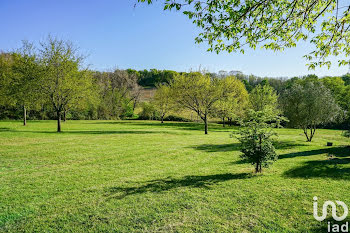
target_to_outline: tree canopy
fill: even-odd
[[[171,82],[171,87],[173,90],[173,97],[176,102],[181,106],[197,113],[197,114],[203,121],[205,125],[205,134],[209,133],[208,132],[208,120],[209,114],[213,108],[214,104],[221,98],[223,89],[219,80],[215,78],[214,79],[206,75],[199,72],[195,72],[184,75],[180,75],[174,78],[173,82]]]
[[[279,111],[278,111],[277,107],[278,103],[277,104],[278,97],[275,90],[266,82],[265,84],[260,84],[254,88],[250,94],[249,98],[251,107],[254,111],[260,111],[265,112],[271,115],[277,115]]]
[[[281,98],[281,104],[285,115],[290,121],[291,126],[302,128],[306,137],[308,142],[311,142],[318,126],[323,125],[335,121],[339,115],[341,110],[331,93],[320,81],[313,81],[303,80],[303,82],[296,82],[288,89],[284,92]]]
[[[165,84],[164,84],[156,86],[158,87],[154,95],[153,99],[153,103],[157,109],[158,113],[159,112],[161,120],[161,124],[162,122],[163,124],[165,115],[175,108],[175,101],[172,95],[172,91],[169,85]]]
[[[206,42],[209,46],[208,51],[214,51],[218,53],[222,51],[235,52],[244,52],[247,46],[254,49],[258,47],[279,51],[296,46],[298,41],[307,41],[314,45],[313,50],[304,57],[311,62],[307,65],[312,69],[318,66],[327,65],[328,67],[332,64],[329,59],[329,55],[338,55],[343,54],[346,58],[350,53],[350,35],[349,31],[350,25],[350,3],[345,0],[248,0],[244,1],[236,0],[163,0],[164,4],[164,10],[170,10],[174,9],[181,12],[187,16],[201,31],[195,40],[198,43]],[[339,59],[338,64],[343,65],[349,64],[349,59]],[[146,2],[150,4],[157,0],[137,0],[140,2]]]
[[[83,57],[78,54],[78,51],[71,42],[58,39],[49,36],[48,39],[40,44],[39,50],[38,54],[43,71],[41,82],[41,89],[48,98],[54,109],[57,115],[57,131],[61,132],[61,115],[68,107],[68,106],[80,104],[83,99],[87,98],[92,86],[92,81],[90,73],[86,70],[82,69],[82,61]]]
[[[213,107],[211,115],[221,118],[223,121],[223,126],[225,126],[225,118],[228,118],[231,123],[232,118],[243,117],[246,110],[248,106],[248,93],[246,89],[244,84],[239,80],[233,76],[229,76],[221,79],[222,96],[215,103]]]

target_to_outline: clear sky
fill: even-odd
[[[312,49],[309,44],[303,43],[295,48],[276,53],[271,51],[261,50],[247,50],[245,54],[227,53],[218,54],[206,52],[207,44],[195,45],[194,38],[200,32],[191,21],[181,14],[176,12],[163,12],[161,2],[150,6],[143,4],[138,4],[134,7],[136,0],[6,0],[0,0],[0,20],[1,24],[0,45],[0,50],[8,50],[18,47],[23,39],[31,41],[38,41],[43,39],[49,34],[65,39],[69,39],[79,46],[84,53],[88,54],[87,62],[92,69],[104,70],[116,67],[121,69],[132,68],[137,70],[154,68],[181,71],[197,70],[201,67],[213,72],[221,70],[232,71],[230,70],[241,71],[246,74],[254,74],[260,76],[283,77],[298,76],[313,73],[321,76],[330,75],[341,75],[349,72],[349,67],[339,67],[334,63],[331,69],[319,68],[314,71],[308,71],[305,60],[301,57]]]

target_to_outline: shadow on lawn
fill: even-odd
[[[337,179],[350,180],[350,167],[345,167],[342,165],[350,164],[350,158],[336,158],[334,159],[329,159],[314,161],[309,161],[305,162],[302,166],[295,168],[289,170],[284,173],[284,176],[294,178],[328,178]]]
[[[136,130],[125,130],[107,131],[99,130],[93,131],[95,130],[83,131],[76,131],[72,130],[74,131],[64,131],[60,133],[67,134],[94,134],[92,135],[99,134],[178,134],[174,132],[164,131],[154,131]]]
[[[284,176],[295,178],[324,178],[343,179],[350,180],[350,168],[343,165],[350,164],[350,158],[344,158],[350,156],[350,147],[338,147],[321,149],[301,152],[286,154],[279,156],[280,159],[287,158],[292,158],[300,156],[307,156],[323,154],[330,154],[334,156],[332,159],[325,158],[324,160],[313,160],[305,162],[302,166],[291,169],[285,172]]]
[[[64,135],[65,134],[86,134],[97,135],[102,134],[100,135],[107,134],[175,134],[179,134],[183,135],[187,133],[183,133],[164,131],[154,131],[148,130],[150,131],[140,130],[117,130],[113,131],[109,130],[103,131],[105,130],[88,130],[84,131],[78,130],[71,130],[63,131],[59,133],[55,131],[26,131],[22,130],[16,131],[18,130],[13,130],[7,129],[9,130],[3,130],[7,132],[32,133],[52,134]],[[0,127],[0,132],[2,131]]]
[[[204,131],[204,125],[203,123],[191,122],[168,122],[160,123],[160,121],[153,121],[149,122],[134,120],[131,120],[127,121],[115,121],[99,122],[87,123],[90,124],[104,124],[123,125],[144,126],[158,127],[162,128],[169,127],[175,128],[183,130],[191,130]],[[229,127],[225,128],[219,125],[215,124],[209,124],[209,133],[212,132],[232,132],[233,128]]]
[[[222,152],[235,151],[239,151],[240,149],[240,143],[230,143],[226,144],[205,144],[197,146],[191,146],[191,148],[193,148],[197,150],[200,150],[208,152]],[[295,147],[306,146],[305,144],[300,144],[289,141],[278,141],[274,142],[274,145],[276,149],[290,149]]]
[[[197,146],[193,146],[189,147],[198,150],[209,152],[222,152],[235,151],[239,151],[240,149],[240,143],[230,143],[228,144],[205,144]]]
[[[332,154],[336,156],[337,157],[343,157],[350,156],[350,149],[349,147],[341,146],[339,147],[335,147],[320,149],[307,151],[297,152],[293,153],[283,154],[279,156],[279,159],[290,158],[298,157],[303,156],[309,156],[321,154]]]
[[[0,127],[0,132],[10,132],[13,131],[9,128],[4,127]]]
[[[221,182],[237,179],[242,179],[251,177],[250,173],[241,173],[237,174],[225,173],[226,174],[221,174],[201,176],[186,176],[182,178],[172,178],[170,177],[163,179],[152,180],[143,185],[131,187],[112,187],[106,190],[106,196],[110,198],[114,198],[121,199],[127,196],[131,195],[144,193],[149,192],[160,192],[170,190],[176,188],[183,187],[206,188],[210,188],[210,185]]]

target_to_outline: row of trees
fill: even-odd
[[[265,81],[258,85],[249,93],[247,91],[243,82],[232,76],[227,76],[223,78],[214,78],[209,75],[198,72],[176,76],[169,84],[164,84],[159,86],[155,95],[153,102],[162,122],[165,116],[174,109],[185,108],[196,113],[204,123],[204,130],[206,135],[208,132],[208,118],[211,117],[221,118],[225,127],[225,120],[230,121],[234,120],[237,122],[247,117],[249,111],[261,112],[270,117],[272,122],[275,117],[284,115],[288,120],[288,126],[302,129],[308,141],[311,141],[315,134],[316,128],[329,123],[343,121],[346,117],[346,110],[348,110],[348,103],[342,106],[339,101],[344,101],[343,95],[349,95],[348,88],[344,86],[344,91],[336,91],[336,88],[343,88],[341,85],[334,85],[340,78],[330,78],[320,79],[310,76],[300,79],[292,79],[287,82],[283,90],[280,94]],[[342,97],[337,97],[338,93]]]
[[[310,76],[300,79],[293,79],[288,82],[280,94],[265,81],[257,85],[249,94],[242,81],[231,75],[221,78],[214,77],[198,72],[177,76],[168,84],[159,86],[153,100],[154,108],[160,113],[161,123],[166,114],[171,111],[185,108],[197,113],[204,123],[204,133],[208,134],[208,117],[220,117],[223,121],[233,119],[241,124],[238,138],[241,143],[242,158],[254,165],[256,172],[262,172],[262,167],[267,167],[278,158],[273,143],[272,137],[276,135],[273,129],[281,126],[281,123],[287,123],[294,128],[302,128],[308,142],[311,142],[315,134],[317,127],[328,123],[342,120],[345,112],[338,104],[335,96],[329,86],[335,81],[330,78],[320,79]]]
[[[249,109],[259,112],[267,112],[272,116],[284,115],[288,118],[290,126],[303,129],[308,141],[312,140],[318,126],[341,120],[340,118],[349,120],[350,100],[350,86],[347,77],[327,77],[320,79],[316,76],[312,75],[302,78],[278,79],[278,88],[272,86],[269,79],[252,78],[251,76],[245,76],[238,72],[233,73],[221,72],[217,74],[202,72],[179,73],[167,71],[159,72],[155,70],[142,72],[144,77],[151,73],[150,77],[160,77],[156,83],[157,89],[152,103],[154,106],[153,110],[148,105],[148,110],[156,111],[162,122],[169,113],[181,109],[187,109],[196,113],[204,123],[204,132],[208,133],[208,117],[221,119],[223,123],[237,121],[246,117]],[[32,43],[24,42],[22,48],[0,56],[0,101],[1,115],[6,111],[18,109],[21,105],[24,125],[26,124],[26,118],[28,108],[34,113],[48,115],[40,118],[56,118],[58,131],[61,131],[61,117],[64,121],[68,110],[72,119],[114,119],[134,116],[134,111],[140,99],[142,87],[140,85],[140,72],[133,70],[115,70],[108,72],[98,72],[89,70],[83,66],[84,57],[79,54],[77,49],[69,42],[50,37],[35,47]],[[247,88],[248,83],[251,88]]]
[[[259,0],[243,1],[223,1],[209,0],[205,1],[189,0],[163,0],[164,10],[174,10],[182,13],[186,16],[201,30],[195,39],[196,43],[208,43],[208,51],[219,53],[223,51],[244,53],[246,47],[255,49],[259,47],[276,51],[282,51],[286,48],[295,47],[300,40],[308,41],[313,47],[310,53],[303,56],[309,61],[308,68],[313,69],[318,66],[331,66],[330,56],[345,55],[338,60],[338,66],[346,65],[350,63],[348,58],[350,49],[348,45],[350,41],[350,35],[348,31],[350,27],[350,4],[346,1],[333,0],[327,1],[320,0],[308,1],[263,1]],[[348,88],[337,88],[340,86],[309,80],[300,83],[291,79],[289,88],[282,92],[278,89],[280,96],[280,108],[291,120],[290,124],[303,128],[308,141],[311,141],[316,129],[317,125],[333,121],[340,115],[339,104],[343,110],[348,110]],[[247,131],[242,131],[241,141],[243,156],[249,159],[251,163],[256,164],[256,172],[261,172],[261,166],[264,162],[275,158],[274,148],[270,142],[270,135],[267,131],[274,119],[273,111],[258,111],[250,110],[258,114],[248,114],[251,124],[247,125]],[[264,91],[259,84],[255,97],[264,95]],[[141,2],[152,4],[154,0],[137,0]],[[250,91],[251,87],[245,79],[246,88]],[[331,80],[332,83],[337,80]]]
[[[63,113],[70,107],[78,104],[81,106],[90,94],[92,90],[92,78],[90,71],[82,68],[83,57],[79,54],[75,47],[69,42],[60,40],[50,37],[45,41],[40,43],[38,47],[34,47],[34,45],[28,42],[24,42],[22,48],[12,53],[1,56],[1,89],[2,104],[22,106],[23,110],[23,124],[26,126],[27,108],[44,108],[45,105],[50,105],[57,117],[57,131],[61,132],[61,118]]]
[[[49,37],[44,41],[40,42],[37,46],[28,42],[24,42],[21,48],[9,53],[4,53],[0,55],[0,118],[18,118],[19,113],[22,113],[23,125],[27,124],[27,120],[28,110],[34,118],[45,119],[57,119],[57,131],[61,132],[61,119],[65,120],[67,111],[72,119],[114,119],[133,116],[134,110],[139,99],[141,88],[139,84],[139,77],[135,74],[126,70],[115,70],[108,72],[98,72],[87,69],[84,65],[84,57],[79,52],[75,46],[71,42]]]
[[[189,110],[195,112],[204,123],[204,130],[206,135],[208,132],[208,120],[210,116],[219,117],[225,121],[225,118],[231,119],[242,115],[244,112],[248,102],[248,94],[242,82],[231,76],[223,79],[213,78],[206,74],[203,74],[199,72],[195,72],[176,76],[169,84],[164,84],[159,86],[155,95],[153,102],[160,113],[162,122],[165,115],[174,109],[184,108]]]

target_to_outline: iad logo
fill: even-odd
[[[342,207],[344,211],[343,215],[339,217],[337,214],[337,207],[335,203],[331,201],[328,201],[324,202],[322,209],[322,215],[318,217],[318,207],[317,198],[316,196],[312,199],[314,199],[313,208],[313,215],[316,220],[321,221],[325,220],[327,216],[327,212],[328,206],[330,206],[332,210],[332,216],[334,220],[338,221],[342,221],[347,217],[348,213],[348,208],[346,204],[344,202],[340,201],[336,201],[336,203]],[[338,224],[332,224],[328,221],[328,232],[348,232],[348,222],[342,225]]]
[[[336,201],[337,204],[342,206],[344,210],[344,211],[343,215],[339,217],[337,216],[337,212],[336,210],[337,208],[334,202],[330,201],[328,201],[324,202],[322,210],[322,216],[318,216],[318,207],[317,198],[316,196],[312,199],[314,199],[313,208],[314,211],[313,212],[314,218],[319,221],[322,221],[326,219],[327,215],[327,207],[330,206],[332,207],[332,216],[334,220],[338,221],[342,221],[347,217],[348,213],[348,208],[346,204],[344,202],[340,201]]]

